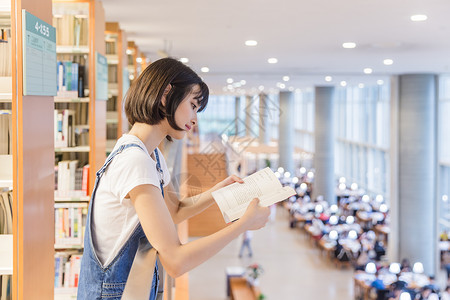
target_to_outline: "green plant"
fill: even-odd
[[[248,272],[248,276],[254,279],[256,279],[261,275],[265,272],[264,271],[260,264],[255,263],[253,264],[248,266],[247,268]]]

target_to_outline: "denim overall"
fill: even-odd
[[[108,265],[103,267],[98,258],[94,248],[91,233],[91,220],[93,203],[95,199],[95,194],[101,178],[107,168],[116,155],[120,154],[124,150],[130,147],[137,147],[143,150],[138,144],[127,144],[119,147],[117,150],[110,154],[102,168],[96,173],[96,180],[89,207],[84,240],[84,251],[81,263],[81,267],[77,300],[83,300],[106,299],[112,300],[121,299],[122,294],[135,256],[140,243],[146,243],[151,247],[147,239],[140,223],[139,223],[127,242],[126,242],[112,262]],[[152,282],[150,296],[149,300],[155,300],[158,294],[159,277],[158,270],[158,264],[156,264]],[[157,162],[157,171],[162,174],[157,148],[154,152]],[[160,184],[163,197],[164,197],[163,184],[164,183],[161,179]]]

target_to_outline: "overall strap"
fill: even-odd
[[[154,150],[155,156],[157,161],[156,168],[160,176],[160,186],[162,193],[163,199],[164,197],[164,176],[163,171],[161,167],[159,158],[158,151],[157,149]]]
[[[96,174],[97,178],[101,177],[106,170],[110,163],[111,163],[115,156],[119,154],[124,150],[131,147],[137,147],[142,149],[143,150],[144,150],[140,145],[132,143],[133,144],[128,144],[122,145],[116,150],[111,153],[108,157],[105,163],[102,167]]]

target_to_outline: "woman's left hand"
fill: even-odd
[[[227,186],[231,184],[236,182],[240,183],[244,183],[244,181],[239,177],[235,175],[230,175],[232,176],[228,176],[227,178],[220,182],[215,185],[211,190],[212,191],[214,191]]]

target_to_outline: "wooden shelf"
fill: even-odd
[[[12,100],[12,93],[0,93],[0,102],[11,102]]]
[[[57,45],[56,48],[56,52],[59,54],[89,54],[89,46],[69,46]]]
[[[57,250],[70,249],[68,250],[74,249],[72,250],[76,250],[80,249],[79,250],[83,249],[83,247],[82,245],[64,244],[55,244],[54,248]]]
[[[58,299],[58,300],[67,299],[76,299],[77,293],[77,288],[73,287],[75,288],[55,288],[54,293],[55,291],[55,300]]]
[[[106,55],[107,60],[108,64],[117,65],[119,62],[119,56],[115,54],[108,54],[110,55]]]
[[[80,197],[63,197],[55,196],[55,202],[89,202],[90,200],[90,196]]]
[[[54,293],[54,299],[57,300],[72,300],[72,299],[76,300],[77,296],[77,288],[55,288]]]
[[[11,234],[6,234],[4,235],[0,235],[0,275],[12,275],[13,273],[13,235]]]
[[[75,147],[71,147],[59,148],[55,148],[55,152],[89,152],[90,150],[90,146],[79,146]]]
[[[72,98],[58,97],[54,97],[54,102],[57,103],[89,103],[90,99],[89,97],[79,98]]]

